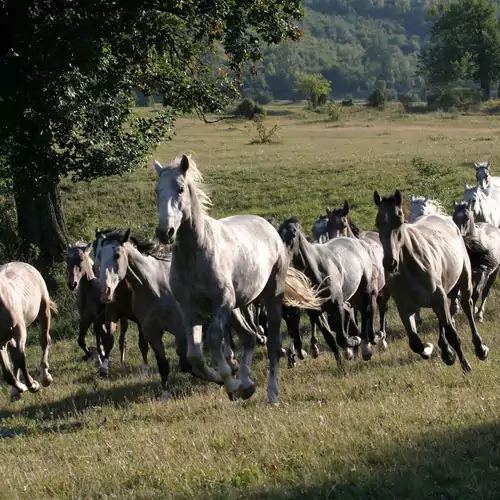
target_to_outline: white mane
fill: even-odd
[[[207,213],[212,204],[210,197],[206,191],[206,186],[204,185],[203,176],[197,166],[196,162],[192,159],[191,155],[186,155],[189,161],[189,166],[186,177],[188,181],[188,185],[193,188],[199,203],[199,205],[203,215],[207,215]],[[166,166],[162,167],[159,162],[155,161],[156,165],[161,167],[162,171],[161,175],[166,171],[179,168],[182,159],[182,155],[179,155]]]
[[[410,195],[410,213],[409,222],[412,223],[418,218],[425,215],[438,215],[447,216],[446,210],[440,201],[438,200],[429,199],[427,196],[418,196]]]

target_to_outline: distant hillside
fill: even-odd
[[[304,38],[300,41],[265,50],[264,60],[258,67],[257,75],[246,74],[245,85],[247,95],[271,94],[276,99],[292,99],[292,76],[296,71],[311,72],[320,72],[332,82],[334,94],[338,96],[349,94],[355,96],[366,96],[379,78],[386,80],[387,86],[399,92],[421,91],[422,81],[415,76],[418,54],[427,37],[428,24],[425,20],[426,14],[433,0],[305,0]]]

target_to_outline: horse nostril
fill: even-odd
[[[167,234],[167,235],[170,239],[173,235],[174,233],[174,228],[169,228]]]

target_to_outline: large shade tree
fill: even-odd
[[[298,0],[123,0],[0,0],[0,180],[14,195],[18,221],[18,235],[26,246],[37,245],[45,261],[61,261],[66,250],[67,237],[59,190],[60,181],[66,176],[75,181],[87,181],[102,176],[125,173],[139,167],[162,138],[168,137],[177,113],[197,111],[201,114],[220,111],[235,95],[241,79],[240,71],[245,61],[259,59],[261,46],[298,38],[300,34],[297,24],[302,15],[302,2]],[[163,110],[153,116],[140,117],[132,112],[132,89],[138,87],[147,93],[159,90],[165,97]],[[211,54],[216,48],[226,53],[225,67],[213,68]]]
[[[490,0],[459,0],[455,2],[440,2],[432,7],[429,13],[429,18],[432,23],[430,30],[430,46],[422,52],[420,59],[421,68],[432,86],[437,87],[445,87],[466,80],[473,81],[480,85],[484,99],[489,99],[492,83],[500,78],[500,28],[496,4]]]

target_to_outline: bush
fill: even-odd
[[[253,119],[257,116],[265,116],[267,115],[266,111],[263,106],[260,105],[251,99],[246,98],[238,105],[234,112],[235,115],[240,116],[249,119]]]
[[[269,144],[274,143],[281,142],[281,138],[277,134],[278,129],[279,131],[279,126],[276,124],[271,127],[267,128],[264,123],[264,120],[262,116],[256,116],[253,121],[253,122],[257,135],[251,139],[250,144]]]
[[[430,109],[434,110],[441,109],[446,112],[458,109],[461,110],[468,110],[478,107],[482,100],[482,94],[480,90],[476,89],[452,88],[448,88],[446,89],[441,89],[427,95],[427,104]]]
[[[353,98],[351,97],[346,97],[341,101],[341,105],[344,107],[353,106],[354,104]]]
[[[380,88],[376,88],[370,95],[367,100],[367,104],[371,107],[379,109],[384,109],[386,105],[387,101],[387,95],[385,90]]]
[[[338,107],[334,101],[329,101],[325,107],[325,112],[328,116],[328,120],[334,122],[339,121],[340,117],[340,112],[338,108]]]
[[[399,93],[398,96],[398,101],[405,106],[405,107],[410,105],[416,101],[415,96],[411,93],[408,92],[404,93]]]
[[[272,93],[270,92],[263,91],[256,94],[255,95],[255,100],[258,104],[262,105],[266,105],[273,101],[274,97]]]

